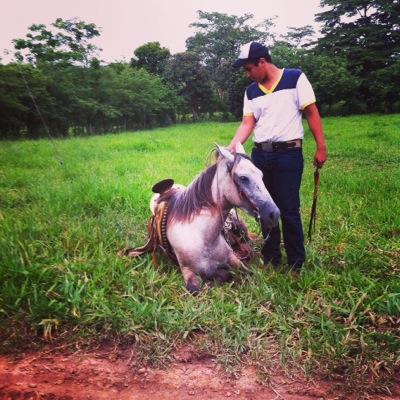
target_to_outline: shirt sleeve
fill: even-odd
[[[254,115],[254,113],[252,109],[250,100],[247,97],[247,95],[245,91],[243,106],[243,116],[250,116]]]
[[[298,102],[298,106],[300,110],[304,110],[307,106],[316,102],[315,94],[314,93],[313,89],[309,81],[304,73],[302,73],[299,78],[296,86]]]

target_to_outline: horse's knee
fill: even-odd
[[[214,277],[215,281],[221,284],[228,282],[232,279],[232,275],[229,269],[223,268],[221,268],[217,270]]]
[[[201,289],[197,282],[193,282],[191,279],[190,281],[186,282],[186,288],[190,294],[195,295],[199,294]]]
[[[188,267],[182,267],[181,265],[181,269],[187,290],[192,294],[198,294],[200,291],[200,285],[201,281],[199,277]]]

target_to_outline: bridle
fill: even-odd
[[[240,189],[240,184],[234,176],[233,171],[233,166],[239,162],[237,158],[244,158],[252,162],[251,158],[245,154],[239,153],[235,153],[235,157],[232,168],[228,168],[231,178],[235,185],[240,197],[245,200],[246,200],[248,204],[250,204],[255,212],[255,213],[254,217],[259,227],[259,233],[262,232],[262,228],[261,219],[259,214],[258,209],[253,203],[246,195],[244,191]],[[272,230],[269,230],[266,235],[264,239],[264,243],[269,237]],[[237,208],[235,205],[234,209],[237,217]],[[221,217],[223,218],[222,215],[221,213]]]

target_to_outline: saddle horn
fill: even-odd
[[[159,181],[152,188],[153,193],[156,193],[161,194],[170,189],[171,189],[174,184],[174,180],[170,178]]]

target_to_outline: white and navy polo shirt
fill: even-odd
[[[243,116],[253,115],[256,121],[253,139],[255,142],[272,141],[288,141],[296,139],[303,139],[304,133],[302,122],[302,110],[309,105],[316,102],[315,95],[311,85],[304,73],[298,69],[283,69],[281,77],[277,81],[270,90],[267,89],[257,82],[253,82],[245,91],[243,112]]]

